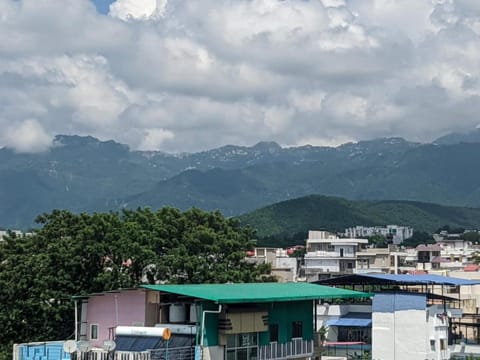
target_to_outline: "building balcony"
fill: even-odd
[[[314,344],[313,340],[294,339],[291,341],[283,344],[277,343],[272,343],[268,345],[259,347],[259,360],[270,360],[297,359],[301,359],[313,356],[314,348]]]
[[[357,259],[357,257],[356,252],[352,253],[346,253],[346,252],[342,254],[340,252],[332,251],[310,251],[312,252],[307,252],[305,255],[305,259],[327,258],[336,258],[341,259],[345,258],[352,259]]]

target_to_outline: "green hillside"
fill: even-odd
[[[260,240],[265,237],[294,238],[296,234],[305,234],[308,230],[323,229],[334,232],[341,231],[348,227],[359,225],[369,226],[393,224],[411,226],[417,231],[432,232],[445,225],[469,229],[480,228],[480,209],[474,208],[454,207],[411,201],[351,201],[340,198],[313,195],[277,203],[240,216],[239,219],[243,225],[248,225],[255,229]]]

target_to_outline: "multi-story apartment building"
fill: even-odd
[[[323,231],[309,231],[308,238],[306,242],[306,253],[304,259],[304,270],[307,281],[311,281],[330,276],[332,274],[352,273],[356,267],[357,257],[357,252],[368,244],[368,239],[340,238],[333,234]],[[324,276],[325,272],[329,275]]]
[[[257,264],[269,264],[272,266],[271,271],[271,275],[275,276],[279,282],[293,282],[297,281],[298,276],[297,272],[299,259],[289,256],[289,250],[278,248],[268,248],[265,247],[261,248],[255,248],[251,251],[247,253],[247,261],[256,263]]]
[[[392,240],[393,244],[400,244],[405,240],[413,236],[413,228],[405,226],[393,225],[388,225],[384,227],[379,226],[371,227],[357,226],[345,229],[345,236],[352,238],[362,238],[380,235]]]

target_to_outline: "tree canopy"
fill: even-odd
[[[252,249],[253,230],[239,226],[239,221],[224,218],[220,212],[206,212],[196,209],[183,212],[173,208],[164,208],[155,212],[149,209],[125,210],[120,213],[75,214],[69,211],[59,210],[39,216],[36,221],[42,226],[30,236],[19,236],[10,232],[0,244],[0,337],[0,343],[4,346],[0,359],[11,357],[12,343],[68,339],[73,333],[73,307],[70,296],[136,286],[144,282],[197,283],[249,282],[273,280],[268,276],[270,270],[268,266],[251,264],[245,261],[245,252]]]

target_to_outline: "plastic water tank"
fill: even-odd
[[[193,304],[190,305],[189,318],[189,322],[192,323],[196,323],[198,320],[198,312],[199,310],[197,305]]]
[[[175,303],[170,305],[169,312],[169,317],[170,323],[182,323],[186,322],[186,309],[185,304],[181,303]]]

